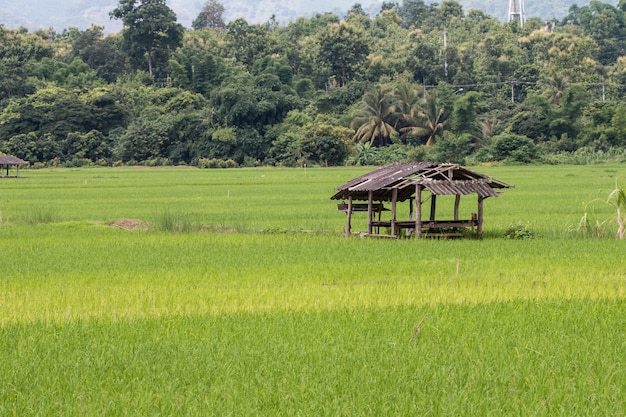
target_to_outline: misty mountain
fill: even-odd
[[[110,0],[57,0],[49,2],[38,0],[0,0],[0,23],[9,28],[25,27],[32,31],[43,28],[53,28],[58,31],[72,27],[84,29],[94,24],[103,25],[106,32],[118,32],[121,28],[121,22],[109,19],[108,13],[117,6],[118,2]],[[342,16],[356,3],[360,3],[365,11],[373,15],[379,13],[383,0],[320,0],[314,1],[272,0],[231,0],[222,2],[225,7],[225,21],[231,21],[241,17],[250,23],[263,23],[269,21],[273,15],[280,24],[285,24],[299,17],[311,17],[318,13],[330,12]],[[537,17],[543,20],[564,17],[568,12],[570,6],[574,4],[581,6],[587,5],[590,1],[556,0],[549,2],[533,0],[524,0],[527,17]],[[167,4],[177,13],[179,23],[189,28],[204,4],[206,0],[168,0]],[[507,18],[509,0],[459,0],[466,12],[472,8],[479,9],[503,21]],[[604,3],[617,5],[618,0],[609,0]],[[402,5],[402,0],[396,2]]]

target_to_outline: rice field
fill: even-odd
[[[585,211],[601,222],[615,214],[602,201],[626,175],[622,165],[540,167],[481,167],[476,169],[517,186],[486,202],[484,240],[380,240],[342,237],[345,217],[329,199],[335,187],[368,170],[363,168],[218,170],[107,168],[24,171],[24,178],[0,182],[0,416],[192,416],[216,416],[547,415],[623,415],[626,411],[626,243],[614,239],[610,230],[594,239],[576,229]],[[505,230],[523,223],[536,238],[526,240],[504,239]]]

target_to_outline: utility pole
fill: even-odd
[[[445,24],[443,30],[443,34],[444,62],[444,69],[446,80],[447,82],[448,80],[448,71],[447,50],[447,30]]]

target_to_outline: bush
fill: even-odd
[[[435,160],[440,162],[464,164],[471,148],[470,146],[472,142],[473,138],[471,135],[467,134],[454,135],[450,133],[446,132],[437,142],[433,147],[434,155]]]
[[[534,232],[527,225],[519,224],[510,227],[506,230],[504,235],[505,239],[526,240],[535,238]]]
[[[212,159],[204,158],[199,158],[195,164],[199,168],[203,169],[210,168],[234,168],[239,167],[235,160],[229,159],[225,160],[216,158],[210,158]]]
[[[493,137],[493,143],[492,150],[495,161],[504,161],[516,163],[531,163],[537,158],[538,154],[537,148],[534,142],[528,137],[511,133],[504,133]]]

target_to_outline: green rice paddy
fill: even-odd
[[[485,204],[485,238],[481,240],[376,240],[342,236],[346,218],[329,198],[336,187],[368,169],[248,169],[226,170],[102,168],[23,171],[24,178],[0,182],[0,416],[229,416],[330,416],[623,415],[626,411],[626,243],[613,238],[609,221],[602,238],[589,238],[576,228],[585,210],[601,222],[615,214],[601,202],[626,176],[622,165],[542,167],[481,167],[475,169],[517,186]],[[536,238],[520,240],[502,238],[508,227],[523,224]],[[354,230],[365,230],[363,215],[355,214]],[[475,197],[468,197],[461,207],[472,211]]]

